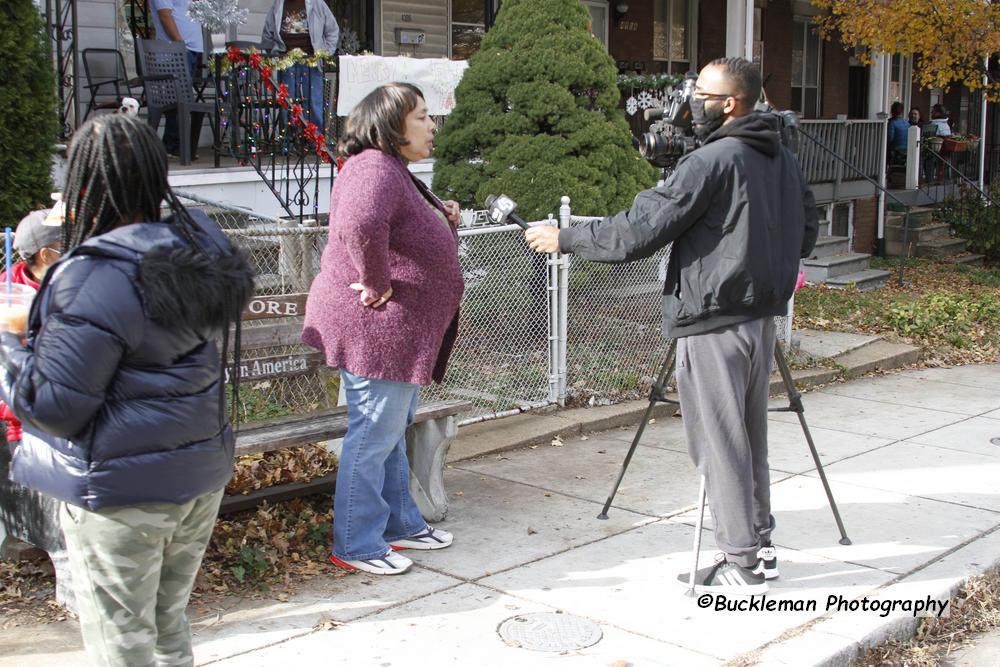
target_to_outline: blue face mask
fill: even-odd
[[[693,131],[698,138],[705,139],[715,131],[721,127],[725,121],[725,116],[723,112],[721,104],[716,106],[711,109],[706,109],[706,100],[695,96],[691,98],[690,104],[692,115]]]

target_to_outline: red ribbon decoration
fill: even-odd
[[[286,84],[282,83],[276,87],[272,79],[273,69],[269,66],[263,64],[260,53],[253,52],[247,57],[238,47],[230,47],[227,51],[226,58],[235,65],[246,64],[259,73],[266,89],[276,93],[276,102],[283,109],[290,109],[290,116],[289,125],[296,125],[302,128],[305,136],[314,146],[315,151],[322,161],[331,165],[334,161],[325,144],[325,135],[319,132],[314,122],[304,122],[302,117],[303,109],[301,105],[296,103],[289,104],[290,95]],[[343,163],[338,156],[338,170]]]

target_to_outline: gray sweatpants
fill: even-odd
[[[676,363],[676,377],[686,438],[691,457],[706,481],[707,497],[715,528],[716,543],[730,561],[746,567],[753,567],[763,540],[768,542],[775,523],[770,511],[770,491],[767,455],[767,410],[769,378],[775,343],[774,318],[766,317],[678,339]]]

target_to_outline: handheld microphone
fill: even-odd
[[[661,108],[649,108],[644,111],[643,117],[647,121],[653,121],[662,119],[667,109]]]
[[[506,195],[502,194],[498,196],[490,194],[486,199],[485,203],[490,220],[498,224],[505,224],[508,220],[525,230],[529,229],[528,223],[521,218],[516,212],[517,206],[513,199]]]

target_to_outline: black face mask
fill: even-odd
[[[725,121],[725,116],[723,112],[722,105],[717,106],[710,110],[706,110],[706,100],[693,96],[690,103],[692,115],[693,130],[696,136],[701,139],[705,139],[715,131],[721,127]]]

